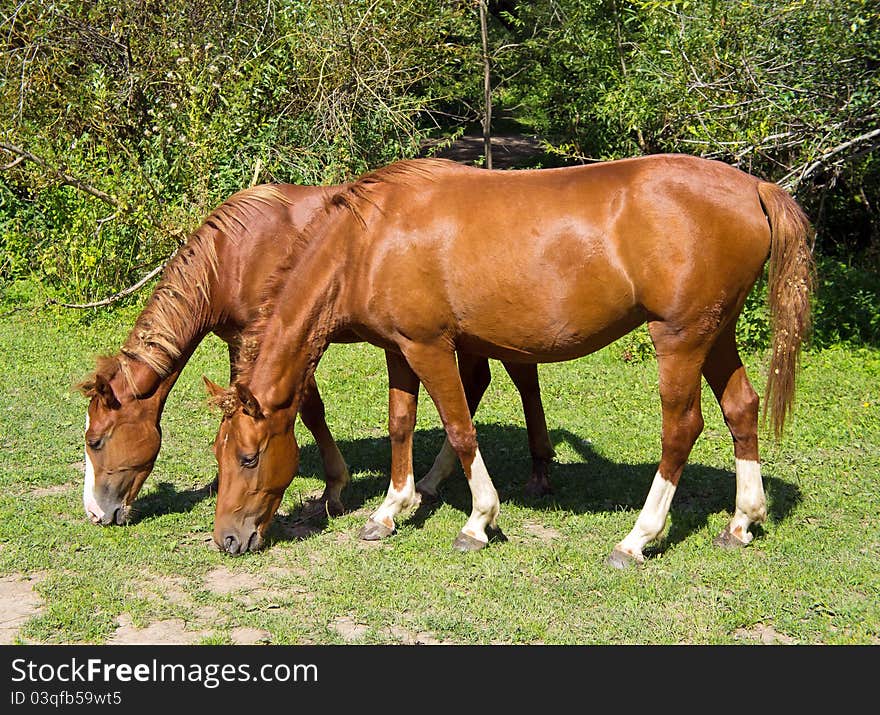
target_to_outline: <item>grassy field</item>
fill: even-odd
[[[526,436],[517,393],[499,364],[476,421],[482,452],[502,499],[500,525],[508,539],[477,553],[455,553],[450,546],[470,510],[469,492],[460,471],[444,488],[439,506],[401,520],[398,533],[382,543],[360,543],[357,532],[388,488],[389,446],[386,432],[387,386],[382,352],[368,345],[332,346],[317,369],[331,428],[352,469],[353,483],[343,497],[350,512],[324,523],[301,520],[302,505],[321,490],[319,459],[310,435],[298,424],[303,462],[279,512],[267,550],[233,560],[211,549],[214,500],[206,488],[217,472],[210,446],[220,416],[207,407],[200,376],[226,381],[225,345],[212,336],[203,343],[177,383],[164,413],[164,448],[127,527],[97,528],[86,521],[81,502],[84,401],[70,386],[92,369],[94,354],[116,352],[137,311],[128,309],[86,320],[48,312],[0,317],[0,603],[6,616],[0,632],[7,642],[40,643],[190,642],[209,643],[715,644],[751,643],[880,645],[880,352],[833,350],[805,354],[793,421],[783,442],[774,443],[762,429],[762,455],[770,517],[749,548],[723,551],[710,543],[728,519],[734,503],[733,448],[711,393],[704,389],[705,429],[684,472],[663,540],[649,548],[645,566],[620,573],[603,563],[614,544],[630,530],[647,494],[659,456],[660,423],[655,362],[627,363],[616,346],[574,362],[540,366],[543,398],[557,457],[551,476],[555,495],[531,500],[521,491],[530,470]],[[422,394],[415,446],[417,477],[427,470],[443,438],[434,407]],[[755,387],[763,393],[765,360],[759,354],[747,360]]]

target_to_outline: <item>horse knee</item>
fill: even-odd
[[[451,425],[447,429],[447,436],[451,446],[463,461],[472,462],[477,452],[477,441],[475,427],[462,427]]]

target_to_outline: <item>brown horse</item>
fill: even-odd
[[[724,164],[682,155],[656,155],[571,168],[517,171],[487,171],[435,160],[403,161],[367,175],[331,199],[326,218],[307,229],[295,263],[275,276],[260,318],[247,329],[239,376],[225,396],[226,410],[214,449],[220,468],[214,532],[217,545],[233,554],[259,547],[298,460],[292,422],[308,381],[329,341],[350,333],[387,350],[391,391],[389,427],[397,454],[392,457],[392,479],[386,500],[370,520],[387,532],[397,514],[418,500],[406,451],[411,443],[418,383],[424,384],[440,414],[451,445],[460,459],[472,492],[472,512],[453,545],[460,549],[482,548],[499,513],[499,500],[480,453],[466,395],[456,369],[455,350],[526,364],[574,359],[600,349],[646,321],[656,350],[662,411],[662,452],[656,476],[633,530],[615,546],[609,561],[616,566],[643,561],[642,548],[662,532],[681,472],[703,425],[700,404],[701,374],[714,391],[733,439],[736,468],[736,511],[718,540],[732,546],[750,542],[749,527],[767,517],[758,453],[758,397],[748,380],[735,343],[735,322],[768,257],[773,347],[766,397],[778,436],[791,406],[801,344],[808,330],[813,273],[809,222],[794,200],[781,189]]]
[[[118,354],[97,359],[97,370],[79,385],[90,401],[86,417],[85,477],[83,497],[86,513],[94,523],[124,523],[129,517],[131,506],[158,456],[161,442],[160,421],[165,402],[182,369],[205,335],[212,331],[228,344],[232,378],[242,330],[261,301],[264,279],[300,245],[297,236],[341,187],[307,187],[281,184],[259,186],[237,193],[213,211],[172,259]],[[326,424],[324,407],[314,379],[310,377],[299,409],[304,424],[315,437],[324,467],[326,487],[320,501],[332,516],[343,512],[340,494],[349,480],[348,468]],[[533,460],[532,474],[526,488],[530,494],[544,494],[550,489],[547,474],[553,451],[546,428],[535,366],[505,365],[522,397]],[[469,405],[474,411],[491,378],[486,358],[460,354],[463,384],[467,385]],[[450,460],[451,449],[445,445],[426,479],[436,484],[458,463]]]

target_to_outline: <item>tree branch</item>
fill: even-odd
[[[45,160],[20,147],[0,141],[0,148],[8,152],[33,162],[49,171],[52,175],[63,183],[81,190],[95,197],[116,208],[120,207],[119,201],[113,196],[82,181],[75,177],[52,166]],[[16,162],[2,168],[6,169],[11,168]]]
[[[46,304],[58,304],[65,308],[82,309],[101,307],[109,305],[126,296],[137,291],[162,271],[173,256],[174,255],[142,277],[139,281],[107,298],[97,301],[83,304],[61,303],[51,300]]]
[[[789,190],[793,189],[814,173],[825,165],[830,158],[844,151],[857,144],[864,142],[870,141],[880,135],[880,128],[878,128],[842,143],[833,148],[811,163],[807,163],[791,171],[778,182],[780,185]]]

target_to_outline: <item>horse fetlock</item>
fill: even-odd
[[[428,501],[437,499],[439,495],[439,492],[435,484],[428,480],[428,475],[416,484],[415,488],[421,499]]]

